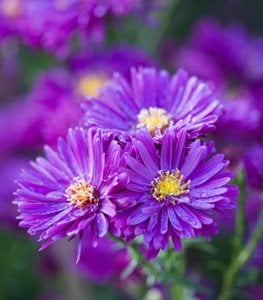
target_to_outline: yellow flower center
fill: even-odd
[[[83,76],[79,81],[77,85],[77,91],[81,96],[86,97],[97,97],[99,93],[99,90],[103,83],[105,82],[106,78],[102,76],[93,74],[88,74],[90,75]]]
[[[151,183],[152,187],[152,196],[158,201],[163,201],[165,200],[167,196],[172,197],[176,197],[189,192],[190,190],[190,179],[186,182],[184,182],[184,176],[180,174],[180,170],[178,170],[170,172],[170,171],[163,172],[165,171],[160,171],[159,173],[159,177],[155,178]]]
[[[16,17],[20,15],[21,11],[21,7],[20,0],[3,0],[0,4],[0,10],[3,14],[4,15],[8,17]]]
[[[137,128],[141,128],[145,127],[152,135],[155,135],[159,129],[160,130],[162,131],[166,128],[172,123],[171,119],[166,110],[159,108],[155,107],[151,107],[148,109],[142,109],[138,115],[138,119],[139,123],[138,122]]]
[[[70,204],[74,205],[79,208],[83,208],[89,206],[89,205],[98,203],[98,199],[96,196],[96,192],[94,187],[86,181],[85,180],[78,177],[73,180],[73,181],[70,185],[66,190],[65,195],[66,195],[66,199],[70,202]]]

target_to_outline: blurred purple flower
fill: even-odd
[[[134,205],[126,209],[116,216],[116,226],[120,227],[123,235],[129,241],[140,235],[144,235],[144,242],[149,246],[147,255],[149,259],[155,257],[161,249],[166,250],[169,245],[169,239],[172,238],[174,246],[177,250],[181,249],[181,238],[191,238],[199,236],[208,237],[217,233],[216,223],[213,219],[213,215],[217,210],[233,209],[236,205],[234,199],[238,194],[237,186],[228,184],[233,175],[225,170],[228,163],[222,154],[214,154],[214,149],[212,143],[203,144],[198,140],[189,144],[186,140],[186,131],[177,132],[171,129],[165,132],[159,155],[151,137],[147,131],[139,131],[132,140],[134,152],[126,156],[127,166],[126,170],[131,178],[127,188],[127,196],[134,200]]]
[[[153,66],[155,63],[142,49],[125,45],[117,45],[108,52],[89,53],[80,53],[69,60],[69,64],[72,72],[72,90],[81,97],[80,101],[83,101],[90,97],[97,97],[103,84],[112,77],[113,73],[117,72],[122,74],[127,80],[130,80],[130,70],[132,67],[147,66]]]
[[[40,234],[39,241],[46,241],[41,247],[41,250],[58,240],[67,236],[72,238],[77,236],[81,239],[83,232],[87,231],[90,235],[90,243],[95,247],[98,243],[98,239],[106,235],[109,229],[109,221],[116,213],[116,206],[117,202],[112,200],[111,194],[126,184],[127,179],[125,175],[119,174],[114,171],[121,161],[121,151],[119,145],[113,140],[113,136],[91,128],[86,131],[80,128],[70,129],[66,139],[59,139],[56,152],[49,147],[45,148],[47,158],[39,157],[36,161],[31,163],[31,167],[23,171],[20,178],[15,202],[18,206],[20,226],[29,228],[28,233],[32,235]],[[79,243],[79,252],[81,249],[81,243]]]
[[[114,72],[122,73],[121,74],[128,79],[130,78],[130,70],[132,67],[147,66],[155,66],[156,62],[142,49],[130,45],[120,44],[115,46],[107,52],[103,51],[103,52],[96,51],[96,53],[92,52],[88,53],[86,48],[84,52],[80,52],[69,59],[69,64],[71,69],[74,74],[102,74],[104,78],[110,78]]]
[[[175,75],[171,76],[164,70],[158,71],[153,68],[141,68],[131,70],[131,83],[118,73],[114,74],[112,81],[105,84],[98,98],[90,98],[83,106],[86,110],[86,117],[87,123],[92,124],[106,128],[127,131],[134,131],[140,128],[147,128],[150,133],[154,136],[158,136],[162,135],[166,128],[173,126],[177,128],[185,127],[195,137],[202,133],[212,130],[220,112],[220,106],[219,101],[215,99],[212,91],[195,77],[189,77],[187,73],[182,70],[178,71]]]
[[[143,8],[141,0],[122,0],[120,1],[112,0],[29,0],[25,1],[19,0],[0,0],[0,37],[5,37],[9,35],[13,35],[20,36],[24,42],[34,47],[41,47],[50,52],[54,53],[59,57],[64,57],[69,53],[71,41],[77,37],[80,44],[86,44],[92,41],[99,42],[104,39],[105,31],[105,21],[112,16],[119,16],[126,15],[135,11],[139,11]]]
[[[254,139],[262,140],[261,128],[263,123],[263,108],[262,104],[263,96],[263,38],[250,36],[241,25],[234,24],[223,27],[220,23],[212,19],[204,18],[196,24],[193,34],[184,46],[178,46],[174,55],[170,55],[170,60],[174,65],[185,68],[189,73],[207,81],[207,84],[215,87],[218,97],[224,99],[222,103],[224,106],[223,111],[216,124],[215,138],[217,144],[224,153],[224,148],[228,150],[236,146],[241,149],[240,153],[244,152]],[[241,165],[239,160],[235,165]]]
[[[29,149],[29,147],[34,149],[45,144],[55,145],[58,136],[64,136],[69,128],[77,125],[81,123],[82,111],[79,103],[75,101],[73,92],[71,87],[72,83],[72,78],[66,71],[60,70],[53,70],[40,75],[35,83],[32,91],[26,96],[10,104],[3,106],[0,112],[0,141],[3,146],[1,149],[1,153],[16,149]]]
[[[252,100],[248,97],[246,98],[231,99],[221,102],[224,104],[222,113],[218,119],[216,126],[215,135],[221,138],[226,140],[237,141],[241,142],[247,140],[255,138],[256,133],[259,128],[260,121],[261,115],[259,110],[255,106]]]
[[[238,25],[231,25],[224,28],[216,21],[209,19],[203,19],[195,26],[195,30],[187,45],[180,50],[178,52],[174,59],[180,67],[183,67],[191,73],[205,80],[210,80],[214,82],[219,90],[224,91],[238,88],[242,90],[245,86],[262,78],[263,74],[263,61],[262,42],[260,38],[250,37],[243,27]]]
[[[193,35],[185,46],[177,49],[176,53],[172,58],[176,65],[185,68],[189,73],[197,76],[204,80],[211,81],[215,86],[220,97],[229,98],[234,98],[242,101],[226,102],[226,108],[227,112],[221,121],[224,123],[228,120],[229,127],[225,134],[231,133],[231,138],[239,139],[239,141],[246,140],[249,135],[253,132],[253,137],[262,141],[262,135],[260,129],[263,124],[263,37],[254,37],[249,35],[241,25],[236,24],[223,27],[217,21],[209,19],[202,19],[196,26]],[[236,128],[238,134],[233,134]],[[246,115],[245,109],[249,115]],[[220,127],[220,120],[218,124]]]
[[[123,46],[117,46],[107,54],[107,53],[97,55],[93,54],[75,57],[71,62],[71,72],[64,69],[52,69],[46,72],[39,74],[33,83],[33,88],[26,96],[22,97],[13,103],[3,106],[0,113],[0,133],[1,153],[14,149],[29,148],[29,147],[36,148],[44,144],[55,145],[58,137],[65,135],[69,127],[73,127],[82,124],[84,113],[80,106],[81,102],[86,101],[87,97],[93,96],[97,96],[102,85],[107,79],[111,77],[113,72],[117,70],[128,77],[131,65],[132,66],[153,64],[151,60],[143,51],[133,47]]]

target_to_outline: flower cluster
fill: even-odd
[[[228,0],[203,5],[192,0],[190,5],[184,1],[150,0],[0,0],[0,217],[0,236],[2,243],[0,254],[0,275],[4,280],[0,288],[0,295],[5,299],[21,299],[21,289],[12,287],[14,282],[21,285],[23,298],[31,299],[60,299],[197,299],[250,299],[262,292],[263,266],[263,134],[263,47],[262,30],[256,27],[261,22],[260,5]],[[30,253],[36,253],[36,246],[43,250],[35,257]],[[254,13],[253,19],[245,8]],[[82,280],[89,281],[88,286]]]
[[[36,162],[31,164],[31,168],[24,171],[19,182],[20,187],[17,191],[17,197],[16,201],[20,212],[21,226],[30,228],[28,233],[32,234],[41,233],[40,241],[47,240],[41,248],[44,248],[57,240],[66,236],[72,237],[82,234],[87,227],[91,234],[91,242],[95,247],[98,242],[98,238],[106,235],[110,225],[110,219],[115,216],[117,203],[113,201],[112,193],[125,185],[128,179],[125,174],[115,172],[111,166],[118,167],[121,163],[121,150],[113,135],[103,133],[91,128],[87,132],[80,128],[70,130],[66,140],[61,138],[58,142],[58,151],[56,152],[49,147],[45,149],[47,158],[38,158]]]
[[[84,106],[86,113],[86,127],[69,129],[67,137],[58,140],[57,149],[45,148],[46,158],[40,157],[21,173],[15,202],[18,206],[20,226],[27,228],[30,235],[39,234],[39,241],[44,241],[41,249],[64,237],[79,237],[82,241],[82,236],[87,233],[91,244],[97,246],[100,239],[108,234],[129,242],[143,235],[148,259],[154,258],[161,249],[167,250],[171,239],[176,250],[181,250],[181,239],[204,236],[206,238],[217,233],[216,212],[234,208],[238,192],[237,187],[228,183],[234,176],[227,170],[228,162],[222,154],[216,154],[213,142],[207,139],[207,133],[213,130],[216,122],[221,113],[221,105],[210,88],[204,83],[181,70],[171,77],[167,71],[151,68],[131,69],[131,78],[129,82],[119,74],[114,74],[112,81],[107,81],[100,91],[97,97],[89,97]],[[80,242],[79,255],[82,246]]]

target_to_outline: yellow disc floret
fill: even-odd
[[[142,109],[138,115],[138,123],[137,128],[141,128],[145,127],[152,135],[155,135],[158,130],[162,131],[169,126],[172,122],[170,117],[166,111],[166,110],[159,108],[155,107],[151,107],[148,109]]]
[[[79,208],[84,208],[92,204],[96,204],[98,202],[98,198],[96,196],[95,188],[85,180],[78,177],[73,180],[73,181],[66,190],[65,194],[66,198],[70,203],[70,204],[74,205]]]
[[[103,76],[94,74],[88,74],[88,75],[81,77],[78,83],[77,84],[77,91],[81,96],[86,97],[97,97],[99,93],[99,90],[102,85],[105,81],[107,79]]]
[[[189,192],[190,184],[190,179],[186,182],[184,182],[184,176],[180,174],[180,170],[176,170],[171,172],[169,171],[165,171],[167,172],[161,171],[159,173],[160,175],[152,181],[151,186],[152,184],[152,196],[158,201],[163,201],[165,200],[167,196],[174,197],[176,197]]]

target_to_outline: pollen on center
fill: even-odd
[[[138,115],[138,123],[137,128],[141,128],[145,127],[152,135],[155,135],[158,130],[162,131],[169,126],[172,122],[170,117],[166,110],[161,108],[153,107],[148,108],[150,109],[142,109]]]
[[[159,177],[155,178],[151,183],[152,187],[152,196],[158,201],[163,201],[168,197],[176,197],[189,192],[190,190],[190,179],[186,182],[184,182],[184,176],[180,174],[180,170],[176,170],[171,172],[169,171],[164,172],[162,171],[159,172]]]
[[[94,187],[85,180],[78,177],[73,180],[73,181],[66,190],[65,194],[66,198],[70,203],[70,204],[74,205],[79,208],[84,208],[89,206],[90,205],[98,203],[98,199],[96,196],[96,192]]]

